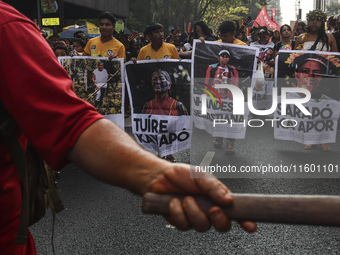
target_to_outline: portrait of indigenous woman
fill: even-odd
[[[146,103],[143,108],[142,113],[148,114],[163,115],[179,116],[184,115],[189,115],[187,110],[185,106],[180,102],[169,96],[170,89],[172,84],[171,78],[168,72],[159,69],[153,73],[151,78],[152,86],[154,92],[155,98]]]
[[[290,86],[307,89],[311,94],[311,98],[318,102],[325,100],[333,100],[331,99],[339,100],[339,86],[337,80],[339,73],[340,61],[338,57],[330,54],[321,54],[299,53],[291,53],[285,63],[290,65],[290,73],[295,75],[291,77],[293,81],[290,84]],[[332,150],[328,144],[320,144],[320,150],[326,152]],[[305,144],[304,149],[309,150],[317,147],[317,144]],[[299,96],[305,97],[304,93]]]
[[[325,27],[325,23],[327,20],[327,14],[320,10],[314,10],[309,12],[306,16],[307,24],[307,31],[299,36],[296,41],[295,48],[297,50],[310,50],[323,51],[338,52],[338,51],[335,39],[333,35],[329,33],[326,33]]]

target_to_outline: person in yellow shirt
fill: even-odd
[[[235,37],[236,30],[235,23],[232,21],[225,21],[219,25],[219,37],[220,39],[215,42],[219,42],[228,43],[239,45],[247,46],[247,44],[240,40],[236,38]]]
[[[104,12],[99,14],[99,28],[101,36],[90,39],[86,45],[84,50],[85,55],[90,56],[107,57],[111,60],[113,58],[125,58],[125,48],[123,44],[113,37],[113,33],[115,26],[116,20],[112,14],[108,12]]]
[[[137,57],[137,60],[141,60],[162,59],[177,59],[179,58],[178,53],[176,47],[172,44],[171,44],[164,42],[164,34],[163,27],[161,24],[157,23],[153,23],[149,25],[148,25],[144,33],[145,35],[149,37],[151,43],[147,45],[142,48],[141,49]]]

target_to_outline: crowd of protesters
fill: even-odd
[[[181,33],[179,29],[173,29],[169,31],[169,35],[164,39],[164,31],[162,25],[157,23],[148,25],[145,31],[136,36],[127,35],[122,32],[118,33],[113,30],[112,36],[124,46],[125,50],[124,57],[125,61],[133,60],[132,61],[149,59],[166,58],[171,58],[190,59],[192,55],[193,40],[198,39],[202,41],[211,41],[235,44],[247,46],[251,46],[259,48],[259,55],[258,59],[264,63],[264,74],[266,78],[274,78],[274,60],[281,50],[312,50],[336,52],[340,49],[340,32],[338,32],[340,20],[340,16],[327,18],[327,14],[319,10],[309,11],[306,17],[306,23],[301,21],[296,21],[293,28],[287,24],[282,25],[279,30],[273,30],[264,26],[255,26],[251,28],[240,27],[238,20],[234,20],[222,22],[216,34],[209,27],[204,21],[199,21],[194,23],[192,31]],[[62,56],[81,56],[88,55],[84,50],[89,44],[90,37],[88,39],[82,31],[75,32],[73,40],[59,39],[59,35],[51,35],[46,38],[46,32],[42,30],[41,33],[49,43],[57,57]],[[329,145],[322,145],[320,150],[327,151],[331,150]],[[308,144],[304,148],[309,150],[312,146]],[[232,145],[231,154],[235,153]],[[157,34],[153,35],[154,27]],[[114,17],[111,22],[115,24]],[[143,54],[139,54],[142,48]],[[169,47],[171,45],[175,46],[173,48]],[[122,51],[119,55],[122,57]],[[162,56],[158,54],[160,51]]]
[[[307,18],[307,23],[297,20],[293,28],[287,24],[282,25],[279,30],[272,30],[266,27],[256,26],[249,28],[240,28],[238,20],[231,20],[235,25],[235,32],[238,36],[235,38],[249,45],[261,41],[260,34],[264,34],[261,45],[265,41],[271,44],[276,53],[281,50],[293,49],[300,49],[298,45],[294,46],[297,39],[300,45],[302,37],[316,29],[317,35],[315,39],[307,40],[307,45],[311,42],[317,39],[322,41],[318,43],[325,44],[325,35],[327,34],[329,38],[328,42],[330,47],[334,41],[337,46],[340,44],[340,37],[338,31],[338,22],[340,22],[340,15],[337,17],[332,16],[327,19],[327,15],[319,11],[310,11],[311,18]],[[219,41],[219,34],[215,34],[204,21],[199,21],[194,24],[192,33],[181,33],[179,29],[171,29],[168,36],[163,41],[175,45],[180,58],[191,58],[191,52],[194,39],[203,39],[207,41]],[[90,38],[85,36],[84,32],[80,31],[74,33],[74,39],[60,39],[60,35],[52,34],[48,36],[45,30],[41,30],[41,34],[45,37],[57,56],[82,56],[86,45]],[[126,50],[126,62],[133,58],[137,58],[140,49],[150,43],[150,40],[145,33],[140,33],[134,38],[130,39],[128,34],[118,33],[114,30],[114,37],[123,43]],[[318,25],[308,24],[314,20],[320,21]],[[329,51],[337,51],[339,47],[333,47]],[[266,29],[265,33],[260,30]],[[312,15],[319,15],[319,17],[315,17]],[[308,45],[303,48],[307,49]]]

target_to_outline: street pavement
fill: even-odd
[[[72,164],[62,170],[58,186],[64,204],[66,209],[57,215],[55,224],[54,243],[57,254],[202,254],[340,254],[340,229],[336,227],[308,226],[266,223],[258,223],[258,232],[251,234],[244,232],[237,223],[233,221],[231,231],[221,234],[212,229],[205,233],[198,233],[194,231],[181,232],[169,225],[162,216],[144,215],[141,211],[142,198],[122,189],[103,184],[89,177]],[[326,153],[319,150],[305,151],[302,145],[295,142],[291,142],[274,140],[272,127],[266,126],[262,128],[248,128],[246,140],[237,140],[235,144],[236,154],[232,156],[225,156],[224,148],[214,149],[212,145],[212,139],[205,131],[195,130],[191,149],[175,154],[178,161],[199,164],[206,155],[213,155],[209,159],[210,165],[228,165],[235,166],[238,170],[242,166],[266,165],[270,164],[274,166],[284,165],[327,164],[339,165],[340,137],[337,138],[337,143],[331,145],[333,151]],[[321,177],[314,173],[308,173],[240,174],[235,176],[224,173],[218,176],[234,193],[283,194],[334,195],[340,195],[339,174],[334,172]],[[52,217],[49,210],[47,216],[30,228],[36,242],[38,254],[52,254],[51,238],[52,230]]]

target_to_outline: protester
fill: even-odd
[[[285,24],[280,27],[280,32],[282,40],[278,42],[275,46],[274,50],[277,52],[281,50],[293,50],[295,47],[295,40],[291,40],[291,36],[292,30],[290,26],[286,24]]]
[[[150,40],[150,44],[143,47],[140,51],[137,57],[137,60],[141,60],[162,59],[178,59],[179,57],[176,47],[172,44],[164,42],[164,34],[162,25],[158,23],[150,23],[145,30],[144,34],[148,36]],[[165,157],[165,159],[171,162],[175,162],[175,158],[170,154]]]
[[[327,31],[328,33],[332,33],[336,31],[337,29],[337,20],[333,17],[335,16],[332,16],[328,18],[327,23]]]
[[[281,35],[279,30],[275,30],[274,33],[275,34],[271,37],[271,41],[275,44],[277,44],[281,39]]]
[[[61,56],[67,56],[67,48],[65,46],[57,45],[53,50],[55,55],[57,58]]]
[[[256,42],[251,43],[250,46],[251,46],[259,48],[259,55],[258,59],[264,63],[263,69],[264,71],[265,78],[274,78],[274,49],[275,45],[274,43],[269,41],[269,37],[274,35],[273,34],[273,33],[264,26],[260,26],[255,32],[259,36],[259,40]]]
[[[203,39],[206,41],[214,41],[215,39],[206,23],[203,21],[199,21],[194,24],[194,32],[193,30],[194,35],[194,39],[198,39],[202,40]]]
[[[125,58],[125,48],[123,44],[113,37],[113,31],[115,30],[115,26],[116,20],[112,14],[108,12],[104,12],[98,15],[99,23],[100,36],[93,38],[88,41],[84,50],[85,55],[92,56],[96,56],[109,57],[109,59],[116,58]]]
[[[248,38],[247,45],[251,45],[250,44],[258,41],[259,39],[259,37],[257,33],[256,34],[257,28],[258,27],[252,27],[249,32],[250,32],[250,36],[248,36]]]
[[[178,53],[176,47],[172,44],[164,42],[164,36],[163,27],[161,24],[157,23],[150,23],[145,30],[144,34],[148,36],[150,40],[151,43],[147,45],[142,48],[141,49],[137,57],[137,60],[164,59],[177,59],[179,58]]]
[[[340,33],[339,28],[338,30],[332,33],[332,34],[334,37],[336,41],[338,52],[340,49]],[[338,29],[340,26],[340,15],[338,15],[336,20],[337,24]]]
[[[236,28],[234,22],[232,21],[223,21],[219,27],[219,37],[220,39],[215,42],[218,42],[229,43],[233,44],[246,46],[246,43],[245,43],[238,39],[234,37],[236,32]]]
[[[86,45],[86,42],[82,39],[78,37],[74,39],[73,44],[73,51],[70,52],[70,55],[73,56],[83,56],[84,54],[84,49]]]
[[[332,34],[327,34],[325,30],[325,24],[327,17],[326,13],[325,13],[320,10],[315,10],[309,12],[306,17],[308,24],[307,33],[302,34],[298,37],[295,45],[295,49],[300,50],[312,50],[325,51],[338,52],[337,45],[336,47],[336,42]]]
[[[81,169],[93,177],[103,182],[125,188],[138,194],[143,194],[148,191],[168,193],[205,194],[218,204],[225,205],[231,205],[230,191],[220,182],[215,178],[190,178],[190,170],[189,165],[181,164],[171,164],[143,150],[131,137],[110,121],[105,119],[89,104],[81,100],[74,94],[72,82],[65,71],[55,58],[52,51],[41,35],[35,24],[7,4],[0,2],[0,30],[1,44],[0,51],[1,59],[0,74],[2,78],[0,89],[0,97],[4,105],[17,123],[17,135],[24,149],[28,137],[33,146],[52,168],[60,169],[70,161],[74,162]],[[0,226],[1,232],[0,249],[3,254],[36,254],[36,249],[32,236],[28,229],[29,237],[26,245],[13,244],[18,230],[21,206],[21,190],[20,179],[2,138],[0,144],[1,177],[0,182],[0,200],[2,205],[0,211]],[[230,227],[230,222],[221,209],[216,206],[209,209],[208,217],[198,208],[193,198],[187,196],[182,203],[178,199],[174,199],[169,203],[170,213],[169,222],[183,231],[193,228],[201,232],[206,231],[213,225],[218,231],[227,231]],[[250,233],[256,230],[256,224],[249,222],[242,222],[241,226]],[[25,45],[21,41],[30,41]],[[21,74],[17,75],[19,69]]]
[[[61,36],[54,34],[52,34],[48,36],[47,35],[46,39],[50,40],[52,47],[52,48],[56,47],[58,42],[59,42],[59,37]]]

